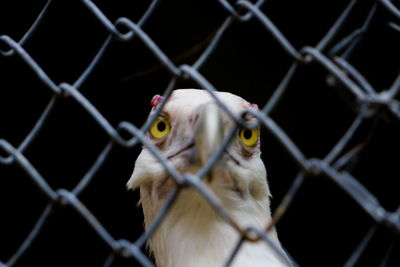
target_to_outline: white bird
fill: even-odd
[[[159,267],[206,267],[223,266],[240,238],[240,234],[213,209],[205,198],[193,188],[183,188],[166,217],[149,241],[149,247]],[[218,148],[227,134],[234,125],[234,121],[215,103],[207,91],[195,89],[182,89],[173,91],[160,115],[149,129],[146,137],[156,145],[166,160],[181,174],[188,173],[196,174]],[[215,195],[231,217],[242,227],[253,226],[263,229],[271,221],[270,198],[266,169],[261,159],[259,129],[249,129],[241,128],[222,157],[203,181]],[[127,185],[132,189],[140,187],[141,204],[143,209],[146,227],[148,227],[164,204],[167,197],[176,184],[148,149],[144,147],[136,161],[133,173]],[[277,254],[265,242],[245,242],[234,259],[231,266],[238,267],[278,266],[287,266]],[[218,98],[227,105],[234,114],[239,115],[246,109],[256,106],[235,95],[225,92],[216,92]],[[161,100],[161,96],[154,96],[152,102],[152,114]],[[277,247],[281,248],[274,228],[270,233],[271,238]],[[250,122],[256,119],[247,115],[245,119]]]

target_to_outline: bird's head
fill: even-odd
[[[235,126],[233,119],[215,103],[213,99],[207,91],[194,89],[180,89],[173,92],[167,101],[160,115],[154,122],[146,134],[148,139],[155,145],[166,160],[180,173],[191,173],[196,174],[208,161],[221,145],[226,136]],[[268,204],[269,191],[266,179],[266,171],[260,156],[260,140],[258,127],[251,129],[239,128],[230,143],[212,169],[203,180],[224,204],[233,207],[240,204],[243,209],[243,203],[263,202]],[[128,187],[133,189],[140,186],[143,210],[158,207],[176,184],[160,163],[145,146],[136,161],[132,176],[128,182]],[[216,92],[218,98],[236,115],[241,115],[247,108],[256,108],[258,107],[233,94],[224,92]],[[151,115],[160,101],[161,96],[155,96],[152,101],[153,108]],[[157,211],[149,212],[146,219],[151,221]],[[255,121],[254,117],[246,116],[245,120],[250,123]]]

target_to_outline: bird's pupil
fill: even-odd
[[[166,125],[165,122],[159,122],[157,125],[157,127],[158,131],[162,132],[166,129]]]
[[[245,139],[250,139],[252,136],[252,131],[247,129],[245,130],[244,131],[243,135]]]

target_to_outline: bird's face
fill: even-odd
[[[160,115],[155,121],[146,135],[149,140],[156,145],[165,159],[181,174],[188,173],[196,174],[207,162],[212,155],[217,151],[226,136],[236,123],[216,104],[207,91],[192,89],[181,89],[173,92]],[[252,202],[265,200],[269,194],[266,178],[266,171],[260,156],[260,147],[259,128],[249,129],[241,128],[234,136],[230,144],[212,169],[206,176],[204,181],[224,203],[230,206],[248,201]],[[135,168],[131,178],[128,183],[129,188],[141,188],[142,203],[144,197],[153,205],[163,200],[175,185],[175,183],[157,160],[145,146],[135,164]],[[234,114],[239,115],[246,109],[256,106],[233,94],[222,92],[217,92],[218,96]],[[158,101],[156,96],[152,101],[153,113]],[[245,119],[250,122],[256,119],[249,116]]]

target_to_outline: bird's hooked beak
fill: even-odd
[[[193,162],[197,165],[201,166],[205,165],[212,156],[219,148],[223,141],[224,137],[224,130],[222,116],[222,111],[216,103],[208,103],[200,107],[199,121],[196,128],[194,136],[194,147],[192,156]]]

